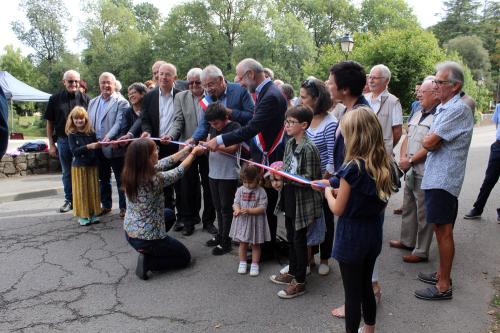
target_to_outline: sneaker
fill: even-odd
[[[285,274],[288,273],[289,269],[289,265],[287,265],[283,267],[280,271],[281,274]],[[308,277],[311,273],[311,270],[309,264],[306,268],[306,274]]]
[[[435,285],[427,288],[415,291],[415,297],[425,300],[451,300],[453,295],[452,294],[452,288],[450,288],[444,292],[440,292]]]
[[[476,208],[472,208],[468,213],[464,215],[464,219],[477,219],[481,218],[481,214]]]
[[[213,247],[219,245],[220,243],[217,237],[213,237],[213,238],[209,240],[206,242],[206,246],[211,247]]]
[[[238,270],[238,274],[246,274],[247,272],[247,263],[245,262],[240,262],[239,265]]]
[[[318,268],[318,274],[324,276],[328,275],[330,271],[330,269],[329,265],[325,264],[320,264]]]
[[[291,275],[287,273],[281,273],[277,275],[271,275],[270,278],[271,281],[277,284],[287,285],[291,283],[294,279],[294,276]]]
[[[285,289],[278,292],[277,295],[281,298],[287,299],[294,298],[303,294],[306,292],[305,287],[305,283],[298,283],[294,278],[288,285]]]
[[[71,211],[72,209],[72,203],[68,201],[65,201],[63,205],[59,208],[59,212],[61,213],[65,213]]]
[[[213,248],[212,253],[214,255],[223,255],[227,253],[231,252],[231,248],[229,247],[222,247],[221,245],[217,245],[217,246]]]
[[[250,272],[249,275],[253,277],[254,277],[259,275],[259,265],[257,264],[252,263],[250,268]]]
[[[79,218],[78,221],[81,226],[87,226],[91,224],[91,222],[89,218]]]
[[[91,223],[96,224],[100,223],[100,219],[96,216],[93,216],[89,219]]]

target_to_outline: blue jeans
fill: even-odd
[[[72,188],[71,171],[71,167],[73,156],[70,149],[68,139],[67,137],[57,137],[57,147],[59,159],[61,165],[62,173],[62,179],[64,190],[65,196],[65,200],[72,203]]]
[[[126,204],[125,195],[121,189],[121,173],[123,168],[124,162],[124,157],[118,157],[109,159],[104,156],[101,151],[98,152],[99,162],[99,183],[100,187],[101,203],[103,208],[112,208],[112,198],[111,175],[111,170],[113,170],[115,177],[118,193],[119,199],[119,209],[126,209]]]
[[[127,233],[125,233],[127,241],[137,251],[145,256],[148,270],[157,271],[172,269],[177,269],[186,267],[191,262],[191,256],[187,248],[180,242],[174,238],[167,236],[163,239],[151,240],[146,240],[129,237]],[[167,208],[165,211],[165,223],[167,232],[171,228],[175,220],[175,215],[172,210]]]

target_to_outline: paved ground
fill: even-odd
[[[124,240],[121,222],[116,210],[100,224],[86,228],[78,226],[70,214],[59,214],[55,212],[62,202],[61,194],[19,201],[9,201],[28,191],[60,186],[57,176],[47,176],[31,187],[26,184],[31,177],[0,181],[1,194],[12,193],[19,195],[0,202],[0,331],[46,332],[51,331],[96,332],[160,332],[343,332],[344,321],[330,317],[330,308],[343,302],[343,291],[338,266],[332,262],[333,273],[323,278],[314,272],[308,280],[308,294],[294,300],[281,300],[275,294],[280,288],[269,281],[268,276],[279,269],[278,263],[265,263],[260,277],[238,276],[237,271],[237,253],[214,258],[203,244],[210,236],[199,230],[189,238],[173,233],[187,245],[196,259],[195,264],[186,270],[157,274],[147,281],[139,281],[134,274],[136,254]],[[384,229],[384,246],[380,259],[383,294],[377,317],[377,332],[485,332],[491,320],[487,306],[493,295],[492,279],[500,274],[500,247],[498,243],[500,224],[496,223],[495,209],[500,195],[500,185],[494,189],[481,221],[467,221],[460,218],[470,207],[478,191],[484,172],[494,130],[492,126],[476,129],[469,157],[467,175],[460,199],[459,216],[455,230],[456,258],[453,271],[454,285],[454,300],[434,303],[417,300],[413,295],[414,289],[424,287],[416,278],[417,271],[433,271],[437,266],[437,250],[434,242],[431,248],[431,261],[423,264],[406,264],[401,261],[402,251],[389,248],[386,242],[399,236],[400,217],[392,215],[392,210],[401,204],[402,196],[399,192],[389,202]]]

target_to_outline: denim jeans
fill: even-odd
[[[70,149],[68,139],[67,137],[57,137],[57,147],[59,159],[61,165],[62,173],[62,179],[64,190],[65,196],[65,200],[72,203],[72,188],[71,171],[71,167],[73,156]]]
[[[104,156],[101,151],[98,152],[99,162],[99,183],[100,187],[101,203],[103,208],[112,208],[112,198],[111,175],[111,170],[113,170],[115,177],[118,193],[119,199],[119,209],[126,209],[125,193],[121,189],[121,173],[123,168],[124,162],[124,157],[118,157],[109,159]]]

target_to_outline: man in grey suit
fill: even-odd
[[[194,224],[200,222],[199,213],[201,206],[200,175],[203,189],[203,199],[204,207],[201,221],[203,222],[203,229],[213,234],[217,234],[217,229],[214,225],[215,215],[215,211],[212,203],[208,180],[208,155],[199,156],[180,181],[175,184],[176,188],[176,192],[180,197],[176,206],[178,211],[178,220],[173,230],[179,230],[184,227],[188,229],[194,228]],[[192,137],[195,130],[203,117],[203,111],[199,103],[204,96],[204,91],[201,84],[201,78],[202,69],[198,68],[191,68],[187,74],[187,78],[189,90],[179,92],[174,99],[174,119],[172,125],[167,134],[170,139],[176,140],[185,141]]]
[[[120,133],[120,126],[123,113],[129,106],[129,103],[122,97],[115,92],[116,77],[111,73],[107,72],[103,72],[99,78],[100,95],[90,101],[88,108],[89,118],[98,140],[106,142],[117,139]],[[98,151],[99,163],[99,178],[102,209],[103,214],[110,213],[112,206],[111,169],[112,169],[116,180],[119,198],[120,217],[124,217],[126,206],[124,193],[120,190],[121,184],[121,173],[124,161],[124,153],[123,149],[113,149],[111,145],[107,145]]]

